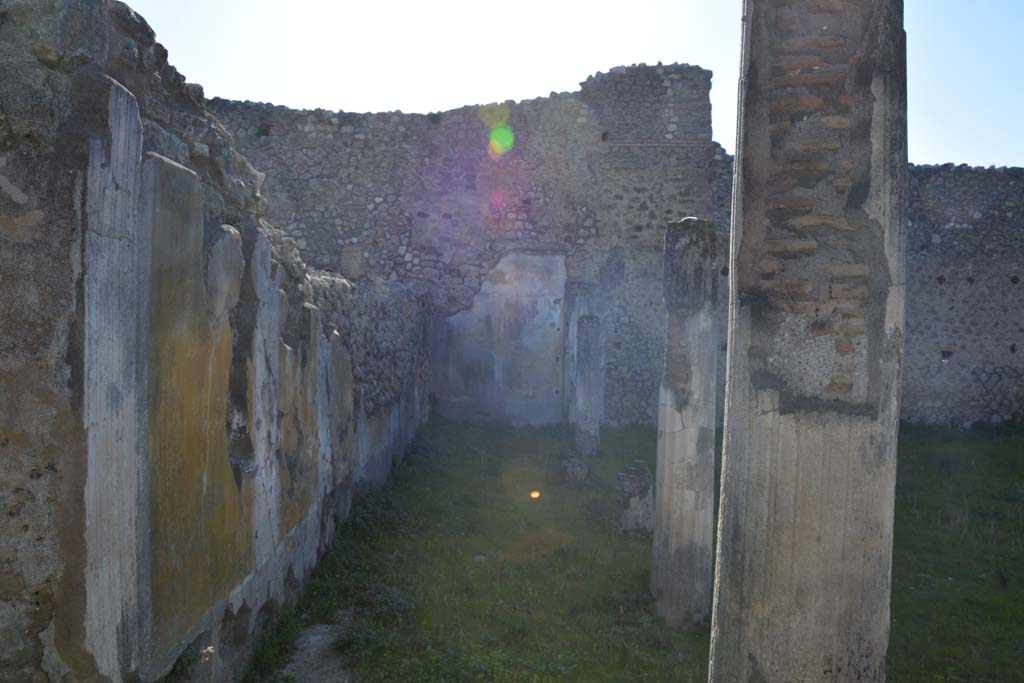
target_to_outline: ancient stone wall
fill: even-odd
[[[910,221],[907,234],[909,257],[902,418],[912,422],[963,425],[980,422],[1024,421],[1024,169],[987,169],[948,165],[910,167]]]
[[[502,256],[515,251],[565,254],[567,282],[563,397],[571,390],[573,324],[579,315],[594,311],[606,321],[606,420],[652,424],[663,347],[658,252],[666,221],[689,214],[710,216],[725,236],[731,223],[732,157],[707,138],[706,72],[686,66],[624,68],[586,80],[580,93],[564,94],[509,105],[506,120],[515,137],[511,150],[495,159],[489,158],[487,116],[505,117],[504,109],[473,107],[431,115],[300,112],[268,105],[214,100],[209,104],[233,134],[239,147],[266,176],[264,191],[274,199],[270,214],[297,243],[301,254],[318,265],[350,276],[425,283],[443,315],[466,309]],[[1021,311],[1015,282],[1024,242],[1021,170],[911,167],[906,359],[902,418],[913,422],[965,424],[1022,419]],[[720,253],[722,289],[727,283],[727,239],[722,239]],[[723,341],[727,306],[722,298],[717,320]],[[723,342],[718,380],[723,384],[725,351]]]
[[[908,270],[901,419],[912,423],[964,425],[1024,422],[1024,271],[1024,169],[957,166],[912,166],[908,169],[910,214],[907,231]],[[732,157],[725,155],[714,183],[715,223],[730,225]]]
[[[471,308],[474,296],[502,257],[511,253],[564,255],[568,288],[588,288],[587,311],[565,310],[569,327],[580,312],[599,315],[606,331],[606,419],[613,423],[654,422],[657,385],[663,353],[664,306],[661,297],[661,254],[666,222],[689,215],[710,214],[712,169],[726,159],[711,139],[709,94],[710,72],[691,66],[622,67],[587,79],[579,92],[520,102],[465,108],[431,115],[359,114],[293,110],[269,105],[211,100],[209,107],[231,132],[240,150],[266,177],[263,191],[271,198],[270,215],[311,263],[357,280],[373,278],[428,285],[438,314],[446,317]],[[563,363],[571,374],[571,349]]]
[[[254,632],[294,593],[296,582],[310,570],[346,509],[357,481],[381,482],[428,413],[427,299],[416,287],[399,283],[352,283],[336,275],[308,270],[294,246],[267,222],[260,175],[233,149],[229,135],[205,108],[201,87],[184,82],[143,19],[119,2],[47,0],[0,10],[0,250],[0,445],[0,681],[156,680],[189,645],[202,647],[209,680],[226,680],[246,660]]]

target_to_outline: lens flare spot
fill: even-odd
[[[511,150],[514,144],[514,134],[512,128],[507,124],[502,123],[492,126],[490,132],[490,138],[488,150],[493,159],[495,154],[499,157]]]
[[[538,499],[541,497],[541,493],[539,491],[533,490],[535,491],[531,491],[529,495],[531,499]]]
[[[511,200],[509,194],[505,189],[498,188],[491,191],[489,198],[489,202],[491,210],[502,210],[506,208]]]

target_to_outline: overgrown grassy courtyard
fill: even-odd
[[[270,679],[288,657],[301,624],[332,620],[339,608],[355,608],[352,630],[338,645],[362,683],[550,682],[682,682],[707,680],[707,630],[668,630],[655,615],[648,591],[649,539],[620,536],[612,527],[615,473],[637,458],[654,466],[655,434],[647,429],[608,430],[586,484],[560,484],[557,467],[570,442],[566,431],[461,425],[435,420],[422,431],[409,455],[385,490],[360,495],[347,525],[307,584],[297,607],[283,611],[263,641],[249,674],[250,680]],[[1024,681],[1024,436],[908,429],[901,433],[895,535],[892,634],[888,661],[889,681]]]

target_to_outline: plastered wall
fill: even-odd
[[[563,387],[565,260],[563,255],[510,253],[502,258],[484,283],[469,309],[434,321],[430,338],[432,353],[432,389],[438,400],[437,411],[458,419],[534,425],[556,424],[566,421]]]

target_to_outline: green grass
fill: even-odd
[[[1024,436],[905,428],[901,433],[898,467],[893,569],[892,628],[887,669],[890,681],[1024,681]]]
[[[287,660],[298,622],[330,621],[339,607],[356,607],[353,631],[339,646],[363,683],[385,682],[678,682],[707,680],[707,630],[665,628],[656,616],[648,593],[649,539],[619,536],[611,527],[615,474],[636,458],[653,464],[655,437],[651,429],[608,430],[588,483],[572,486],[558,482],[557,466],[570,441],[565,431],[460,425],[435,420],[422,431],[407,459],[384,490],[362,492],[349,520],[305,587],[294,614],[266,636],[250,680],[267,676]],[[1023,681],[1024,661],[1024,437],[907,429],[901,436],[894,554],[893,625],[888,668],[890,681]],[[540,490],[541,499],[530,500],[529,491]]]

